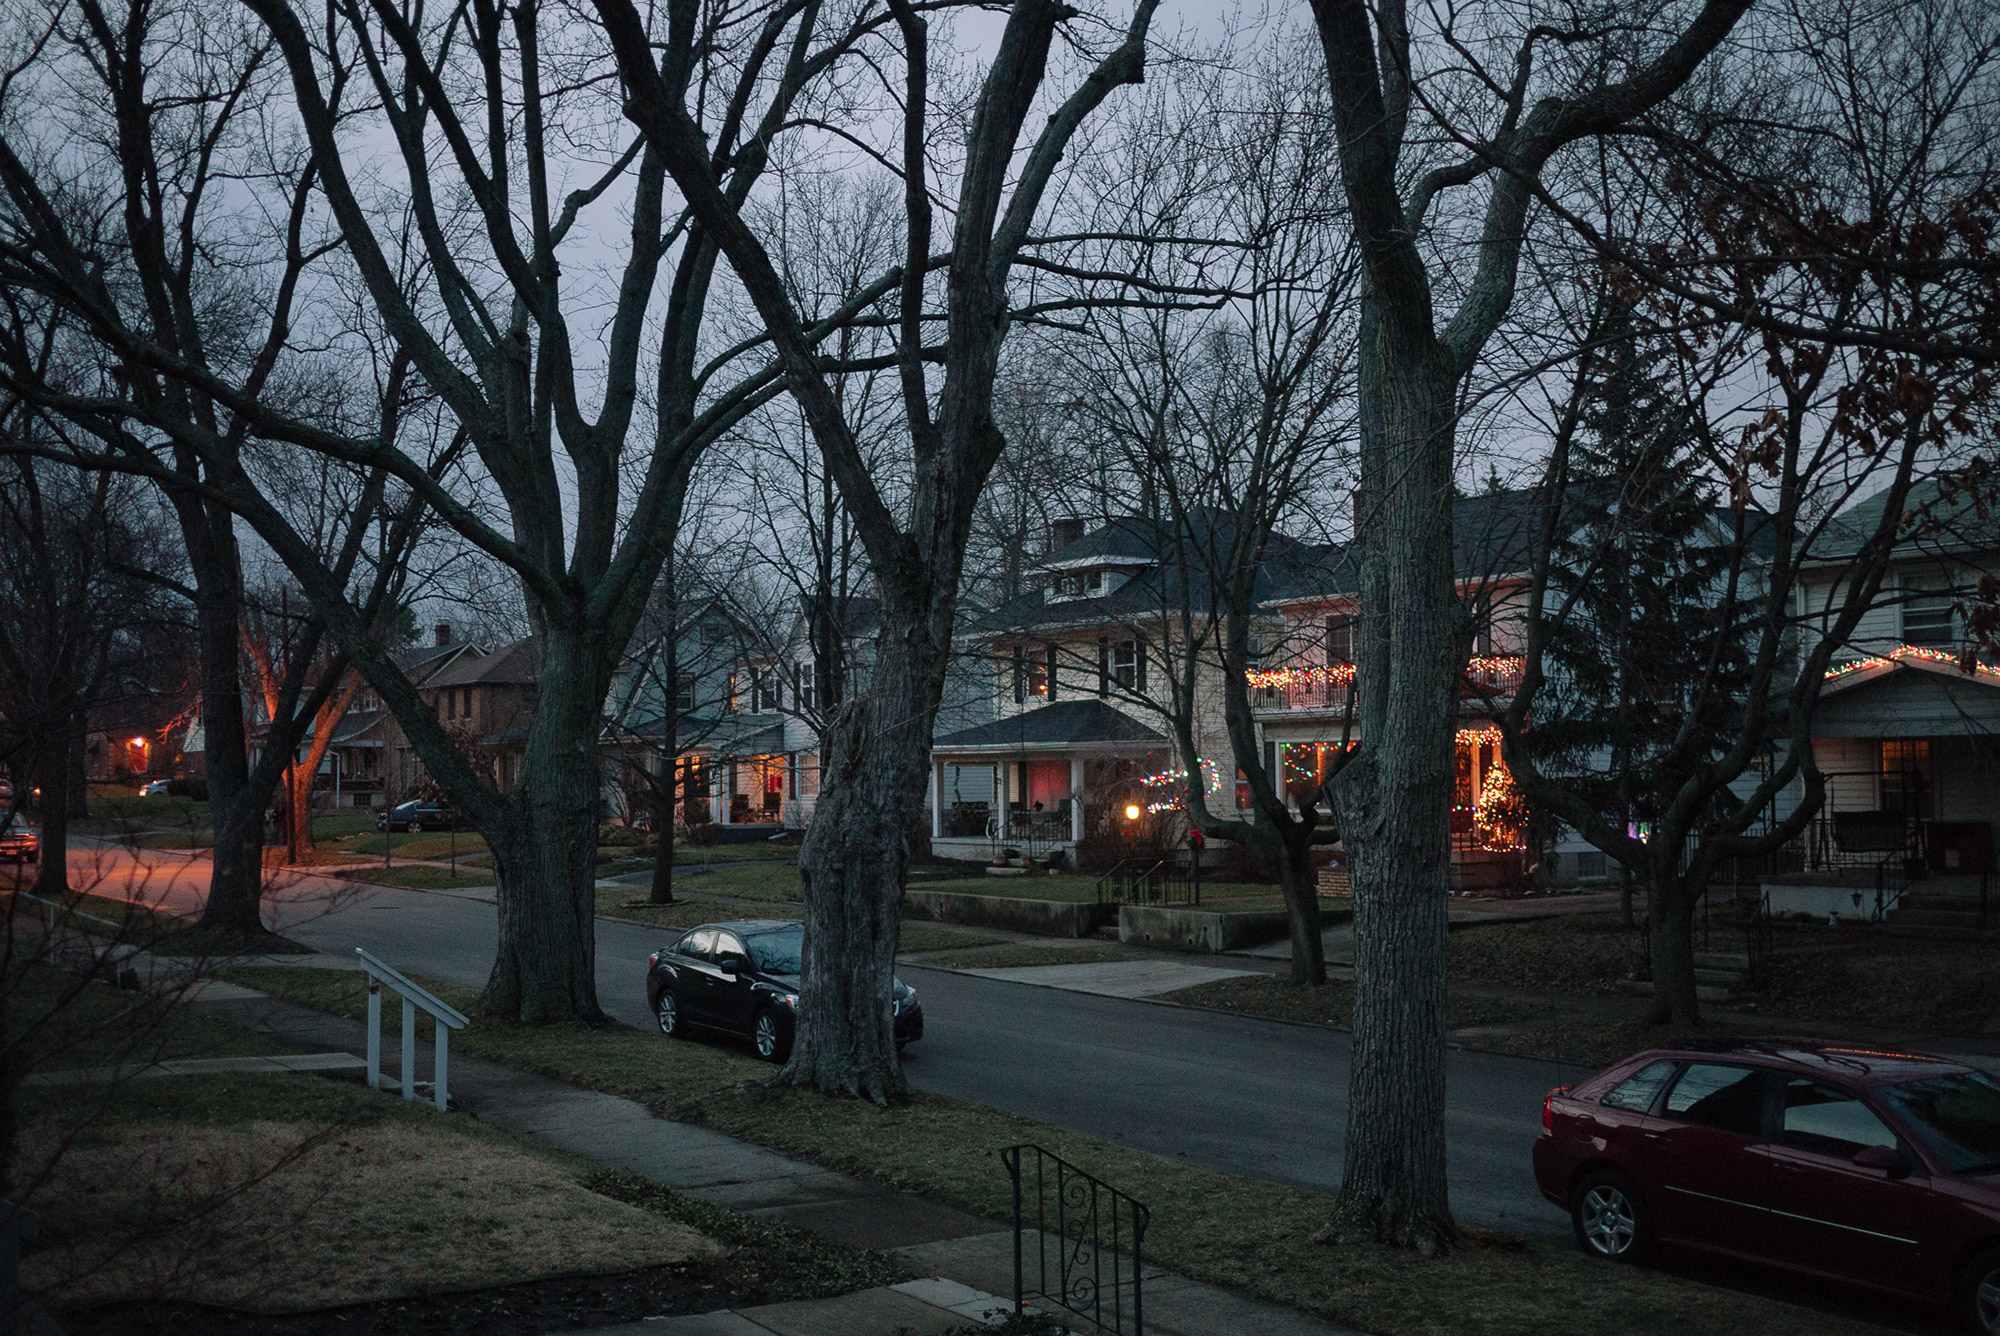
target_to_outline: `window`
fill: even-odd
[[[1676,1066],[1673,1061],[1662,1060],[1649,1064],[1627,1078],[1600,1099],[1600,1104],[1608,1107],[1643,1113],[1651,1112],[1661,1091],[1673,1076]]]
[[[674,949],[677,954],[694,959],[709,959],[712,955],[716,929],[699,929],[684,936]]]
[[[1084,577],[1084,588],[1086,592],[1093,594],[1101,593],[1104,586],[1104,571],[1094,570],[1087,573]]]
[[[1866,1146],[1897,1146],[1897,1136],[1853,1093],[1802,1078],[1791,1078],[1785,1086],[1780,1140],[1787,1146],[1847,1160]]]
[[[736,673],[731,673],[726,676],[724,707],[727,713],[737,713],[740,708],[740,691],[739,678]]]
[[[733,933],[721,932],[716,935],[714,951],[711,958],[719,965],[728,961],[733,961],[746,970],[750,965],[750,958],[741,941]]]
[[[795,766],[796,794],[802,797],[816,797],[819,789],[819,762],[816,753],[802,753]]]
[[[1352,663],[1354,659],[1354,617],[1346,615],[1327,617],[1326,622],[1326,661],[1329,668],[1339,665]]]
[[[457,697],[453,691],[446,689],[440,693],[444,710],[443,716],[447,721],[456,719]]]
[[[1714,1064],[1695,1063],[1688,1066],[1666,1100],[1666,1116],[1689,1123],[1753,1137],[1762,1136],[1765,1083],[1762,1070]]]
[[[677,676],[675,695],[675,709],[680,712],[692,712],[696,705],[696,679],[694,675],[684,673]]]
[[[462,717],[469,720],[473,717],[473,690],[470,686],[462,689],[461,710]]]
[[[1981,1072],[1959,1072],[1877,1090],[1877,1094],[1901,1115],[1918,1137],[1955,1172],[1973,1172],[2000,1167],[2000,1084]]]
[[[782,679],[776,667],[753,670],[754,711],[762,713],[781,710],[783,706]]]
[[[1139,648],[1136,639],[1114,642],[1110,647],[1110,680],[1124,690],[1136,690],[1143,686]]]
[[[699,642],[704,645],[719,645],[727,639],[727,624],[720,621],[705,621],[699,627]]]
[[[795,665],[795,683],[794,687],[795,701],[801,710],[810,711],[814,709],[816,685],[815,681],[816,665],[814,661],[807,660]]]
[[[1081,575],[1069,574],[1058,577],[1052,584],[1052,593],[1059,598],[1066,598],[1080,596],[1083,587]]]
[[[1905,643],[1916,646],[1947,647],[1953,645],[1953,597],[1949,587],[1935,581],[1921,581],[1912,577],[1903,577],[1902,638]]]

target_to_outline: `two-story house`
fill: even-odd
[[[1972,896],[2000,866],[2000,665],[1980,647],[1967,622],[1982,580],[2000,569],[2000,523],[1971,487],[1949,494],[1933,479],[1912,487],[1881,592],[1835,655],[1812,722],[1814,761],[1826,780],[1826,807],[1794,850],[1794,872],[1766,884],[1775,908],[1866,915],[1878,912],[1871,891],[1883,889],[1888,910],[1905,884],[1932,894]],[[1801,573],[1797,611],[1808,647],[1844,597],[1844,564],[1883,517],[1885,495],[1879,492],[1837,515]]]

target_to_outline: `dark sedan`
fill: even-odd
[[[1578,1240],[1589,1253],[1615,1260],[1639,1260],[1655,1243],[1697,1248],[1952,1306],[1983,1336],[2000,1336],[2000,1082],[1969,1066],[1925,1056],[1803,1041],[1772,1041],[1719,1048],[1655,1050],[1627,1059],[1583,1083],[1550,1092],[1532,1160],[1543,1195],[1571,1212]]]
[[[662,1034],[674,1037],[699,1028],[749,1039],[762,1058],[782,1063],[790,1054],[799,999],[803,925],[795,921],[749,920],[696,926],[650,957],[647,978],[648,999]],[[914,991],[897,979],[893,981],[894,1038],[899,1049],[923,1036],[923,1016]]]
[[[459,823],[453,810],[448,804],[434,801],[409,801],[386,810],[377,817],[377,831],[400,832],[444,831],[455,828]]]

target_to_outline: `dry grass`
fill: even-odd
[[[313,1077],[254,1077],[249,1103],[261,1113],[278,1113],[286,1086],[299,1090],[306,1117],[253,1117],[226,1125],[150,1115],[180,1107],[175,1093],[157,1088],[203,1082],[205,1077],[155,1081],[83,1133],[37,1196],[47,1245],[27,1259],[24,1279],[54,1307],[71,1308],[116,1301],[173,1299],[271,1311],[314,1308],[572,1274],[607,1273],[712,1255],[716,1247],[691,1229],[581,1187],[578,1165],[554,1154],[417,1109],[385,1108],[401,1101],[346,1086],[328,1109],[328,1083]],[[30,1123],[27,1146],[31,1161],[71,1125],[59,1114]]]
[[[1451,933],[1449,941],[1449,972],[1453,980],[1556,993],[1616,993],[1620,982],[1643,963],[1638,931],[1625,928],[1616,914],[1566,914],[1521,923],[1471,926]]]
[[[1109,943],[1078,944],[1074,946],[1025,942],[988,945],[980,948],[946,951],[915,962],[929,967],[953,970],[1020,968],[1054,965],[1106,963],[1148,958],[1148,954]]]
[[[1018,1142],[1036,1142],[1137,1197],[1154,1211],[1147,1256],[1163,1267],[1382,1336],[1715,1336],[1857,1336],[1876,1328],[1654,1272],[1604,1266],[1575,1253],[1491,1236],[1438,1260],[1375,1247],[1332,1247],[1308,1242],[1330,1214],[1332,1198],[1322,1193],[1224,1174],[974,1104],[922,1094],[893,1109],[764,1087],[753,1080],[770,1069],[735,1051],[704,1044],[670,1042],[623,1027],[530,1029],[479,1019],[458,1037],[468,1050],[588,1088],[617,1092],[754,1142],[1000,1218],[1009,1204],[1007,1179],[995,1151]],[[337,972],[270,967],[235,971],[232,979],[350,1015],[359,1014],[364,999],[356,977],[310,979]],[[467,990],[438,987],[440,994],[462,1006],[471,999]]]
[[[1351,1024],[1353,989],[1349,982],[1331,981],[1321,987],[1294,987],[1281,975],[1253,975],[1216,980],[1163,995],[1165,1001],[1262,1018],[1346,1028]],[[1535,1015],[1538,1008],[1520,1001],[1453,992],[1447,998],[1447,1025],[1449,1029],[1506,1024]]]
[[[342,879],[407,889],[450,889],[491,886],[495,883],[494,875],[489,869],[464,870],[428,864],[397,865],[385,868],[377,863],[348,869],[338,874]]]
[[[201,1009],[88,981],[46,965],[17,965],[6,973],[4,1036],[11,1060],[34,1072],[152,1063],[171,1059],[261,1056],[285,1050],[255,1034]]]

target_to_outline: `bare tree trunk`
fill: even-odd
[[[793,1053],[779,1080],[885,1102],[907,1091],[893,1041],[890,987],[899,932],[901,898],[910,856],[907,834],[921,812],[929,766],[931,726],[943,680],[943,650],[915,608],[885,599],[884,632],[868,692],[836,713],[823,738],[821,792],[799,861],[807,924],[801,996],[812,1000],[800,1015]]]
[[[1322,918],[1318,895],[1317,876],[1309,861],[1309,847],[1302,840],[1296,844],[1288,840],[1283,843],[1280,863],[1281,887],[1286,906],[1291,946],[1289,982],[1295,986],[1319,986],[1326,982]]]
[[[34,889],[37,895],[55,897],[68,893],[67,860],[69,793],[70,730],[66,713],[42,731],[38,741],[35,772],[39,783],[40,859]]]
[[[670,777],[666,782],[668,787],[663,797],[656,788],[653,798],[656,858],[649,890],[649,902],[658,905],[676,904],[673,888],[675,850],[674,846],[675,780]],[[668,766],[677,769],[677,757],[668,757]]]
[[[73,712],[67,773],[68,779],[68,815],[73,818],[87,818],[89,814],[89,793],[87,757],[88,711],[82,704]]]
[[[210,889],[201,919],[202,926],[230,933],[261,934],[262,849],[264,837],[264,804],[270,794],[251,791],[240,660],[240,606],[236,592],[236,565],[233,535],[226,536],[227,558],[217,554],[217,535],[209,531],[203,516],[201,542],[189,544],[197,580],[196,618],[201,682],[200,702],[213,843]],[[208,549],[206,557],[192,557],[197,545]],[[183,507],[185,533],[187,508],[200,509],[198,502]],[[226,527],[231,521],[225,516],[218,527]]]
[[[603,1018],[595,993],[595,868],[601,772],[594,749],[575,740],[595,738],[595,721],[603,694],[593,668],[594,646],[579,636],[545,630],[541,645],[537,707],[516,785],[507,798],[518,804],[518,821],[481,825],[493,850],[497,884],[499,941],[494,965],[481,999],[483,1010],[538,1025],[567,1020],[594,1023]]]
[[[1679,879],[1653,873],[1647,883],[1647,912],[1653,993],[1649,1022],[1691,1029],[1700,1024],[1699,1000],[1695,988],[1692,930],[1692,916],[1695,902]]]
[[[1455,629],[1451,523],[1455,369],[1448,351],[1432,340],[1397,339],[1370,294],[1365,298],[1361,355],[1364,513],[1357,539],[1368,551],[1397,554],[1398,560],[1366,560],[1362,566],[1361,751],[1334,783],[1354,888],[1355,982],[1353,1061],[1342,1184],[1332,1228],[1337,1238],[1377,1240],[1430,1253],[1456,1241],[1446,1186],[1444,1130],[1445,1060],[1444,1032],[1450,801],[1457,698],[1455,665],[1464,659]]]

